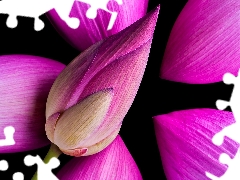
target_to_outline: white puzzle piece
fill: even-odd
[[[7,146],[14,145],[15,143],[13,136],[15,132],[15,131],[14,127],[10,126],[6,127],[5,126],[4,131],[5,139],[0,139],[0,147],[3,146]]]
[[[0,171],[5,171],[9,168],[8,163],[6,160],[1,160],[0,163]]]
[[[229,106],[231,108],[233,115],[235,119],[235,123],[232,124],[224,128],[219,132],[213,136],[212,140],[213,144],[218,145],[216,146],[221,146],[224,141],[224,137],[228,137],[234,141],[240,144],[240,71],[239,69],[238,76],[239,77],[235,77],[232,73],[226,73],[223,78],[223,82],[226,84],[234,84],[234,86],[230,100],[231,101],[218,100],[216,101],[216,105],[219,110],[223,110]],[[222,153],[219,158],[220,163],[228,165],[228,167],[225,173],[221,177],[217,177],[208,172],[206,172],[206,176],[213,180],[239,180],[240,178],[240,148],[239,148],[234,158],[232,160],[227,154],[223,153]]]
[[[13,174],[13,180],[24,180],[24,176],[21,172],[17,172]]]
[[[44,22],[38,18],[40,16],[53,9],[55,9],[61,19],[66,22],[66,23],[70,28],[74,29],[78,28],[80,24],[80,19],[73,17],[69,17],[71,10],[75,0],[2,0],[0,3],[0,14],[8,14],[9,16],[6,23],[9,28],[16,28],[18,24],[17,16],[27,17],[34,18],[34,28],[37,32],[44,28]],[[98,9],[101,9],[111,14],[111,18],[107,30],[112,29],[118,13],[108,10],[107,5],[110,0],[77,0],[75,1],[86,3],[92,6],[87,10],[86,16],[90,19],[96,18]],[[115,0],[119,5],[123,4],[122,0]]]
[[[55,157],[51,158],[51,159],[46,165],[38,155],[36,156],[27,155],[24,159],[24,162],[26,166],[31,166],[35,164],[37,164],[38,168],[37,172],[37,176],[38,180],[60,180],[52,173],[52,169],[56,168],[60,165],[60,161],[56,158]]]

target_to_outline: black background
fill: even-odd
[[[133,104],[123,122],[120,134],[136,162],[140,170],[144,180],[164,180],[165,178],[156,141],[152,117],[159,114],[167,113],[178,110],[193,108],[212,108],[216,109],[215,102],[218,99],[224,99],[228,100],[231,94],[232,86],[227,86],[221,82],[212,84],[200,85],[192,85],[166,81],[159,78],[159,70],[166,45],[172,27],[177,17],[187,1],[185,0],[149,0],[148,12],[159,4],[161,5],[158,21],[155,32],[147,67],[139,90]],[[33,28],[33,19],[30,18],[18,17],[19,22],[17,28],[13,29],[7,28],[6,23],[7,15],[0,15],[0,55],[11,54],[26,54],[40,56],[56,60],[68,65],[67,64],[80,53],[65,42],[52,26],[45,15],[39,17],[45,22],[45,27],[42,31],[36,32]],[[12,179],[12,174],[16,172],[23,172],[26,180],[31,178],[38,166],[26,167],[23,162],[23,158],[28,154],[35,155],[40,155],[43,159],[49,148],[49,146],[40,149],[28,152],[11,154],[4,154],[0,155],[0,159],[6,159],[9,163],[9,169],[5,172],[1,172],[0,179]],[[60,158],[61,164],[59,168],[52,171],[56,174],[59,170],[71,157],[63,155]]]

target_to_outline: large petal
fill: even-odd
[[[114,141],[106,148],[102,151],[98,153],[91,156],[84,157],[74,158],[63,167],[57,175],[58,178],[62,180],[101,180],[99,179],[106,180],[142,180],[140,172],[135,162],[130,153],[126,147],[119,134]]]
[[[35,56],[23,55],[7,55],[3,56],[0,56],[0,92],[1,96],[0,101],[0,139],[5,139],[4,133],[4,128],[8,126],[12,126],[16,129],[14,135],[15,145],[0,147],[0,153],[18,152],[31,150],[42,147],[49,144],[50,142],[47,138],[44,127],[45,121],[45,110],[48,94],[55,79],[65,66],[59,62],[44,58]]]
[[[240,20],[240,1],[238,0],[213,0],[189,0],[183,9],[176,21],[171,32],[165,52],[161,68],[160,77],[167,80],[193,84],[199,84],[212,83],[222,81],[223,76],[227,71],[236,75],[240,66]]]
[[[154,122],[156,137],[165,173],[168,180],[209,180],[205,173],[208,172],[218,177],[222,176],[227,171],[227,166],[219,162],[219,158],[222,153],[226,153],[232,158],[234,157],[237,151],[239,144],[228,137],[225,137],[223,144],[219,146],[215,145],[212,140],[213,137],[224,128],[236,122],[235,121],[232,113],[230,112],[211,109],[192,109],[179,111],[154,117]]]
[[[85,50],[93,44],[103,39],[119,32],[127,27],[145,15],[147,11],[148,0],[133,0],[129,1],[125,0],[118,0],[113,1],[105,0],[98,2],[83,0],[79,0],[74,2],[73,0],[68,0],[68,7],[63,7],[68,9],[65,14],[67,18],[71,9],[70,17],[75,17],[80,19],[80,26],[76,29],[72,29],[60,18],[59,14],[62,13],[62,9],[57,13],[58,9],[54,10],[54,9],[49,12],[48,15],[49,18],[56,29],[62,36],[66,40],[73,46],[77,49],[81,51]],[[104,5],[108,10],[113,12],[117,12],[117,18],[111,30],[107,30],[109,22],[112,14],[104,10]],[[97,11],[97,15],[95,19],[89,19],[86,15],[91,6],[88,4],[92,4],[92,8],[99,7]],[[122,5],[119,5],[117,2],[121,2],[122,1]]]

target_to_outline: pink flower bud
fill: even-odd
[[[48,138],[62,150],[66,154],[77,156],[94,154],[102,150],[114,140],[120,129],[122,121],[129,109],[134,99],[142,79],[148,59],[149,54],[154,31],[159,11],[159,7],[132,25],[117,34],[95,44],[82,53],[77,57],[63,70],[54,83],[49,94],[46,109],[46,130]]]

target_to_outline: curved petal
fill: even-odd
[[[45,107],[49,91],[55,79],[65,66],[58,62],[45,58],[35,56],[23,55],[7,55],[3,56],[0,56],[0,92],[1,96],[0,101],[0,139],[5,139],[3,132],[4,128],[8,126],[13,126],[15,130],[14,137],[15,145],[11,146],[4,146],[0,147],[0,153],[21,152],[40,148],[50,143],[46,136],[44,127],[45,121]]]
[[[105,117],[111,102],[113,94],[112,90],[107,89],[107,90],[100,91],[89,96],[82,101],[78,104],[70,108],[63,112],[63,113],[57,121],[56,126],[54,133],[54,142],[62,149],[66,150],[70,149],[75,148],[78,143],[89,136],[91,131],[97,128],[101,124]]]
[[[191,109],[187,110],[178,111],[154,117],[154,122],[156,137],[165,173],[168,180],[180,180],[184,179],[195,180],[209,180],[205,173],[208,172],[218,177],[222,176],[227,171],[227,166],[219,162],[219,158],[222,153],[226,153],[232,158],[234,157],[240,144],[227,137],[225,137],[223,144],[219,146],[213,144],[212,138],[225,127],[235,122],[233,115],[231,112],[209,109]]]
[[[240,66],[240,20],[240,0],[222,0],[220,4],[218,0],[189,0],[183,9],[176,21],[171,32],[165,52],[160,72],[160,77],[164,79],[179,82],[194,84],[200,84],[213,83],[221,81],[223,76],[227,71],[236,75]]]
[[[124,180],[122,179],[131,180],[142,180],[140,172],[135,162],[130,153],[126,147],[119,134],[114,141],[106,148],[102,151],[98,153],[91,156],[84,157],[74,158],[63,167],[57,175],[58,178],[62,180],[98,180],[102,179],[107,180]]]
[[[119,32],[127,27],[145,15],[147,11],[148,0],[133,0],[129,1],[125,0],[114,0],[115,1],[104,0],[98,3],[93,1],[86,1],[82,0],[76,1],[69,0],[69,5],[68,9],[71,10],[70,17],[74,17],[80,19],[80,24],[77,29],[73,29],[68,26],[60,17],[56,10],[52,10],[48,12],[48,16],[51,22],[55,28],[62,36],[65,40],[69,42],[72,46],[81,51],[85,50],[93,44],[103,39]],[[111,29],[107,31],[111,17],[111,13],[104,10],[104,5],[108,10],[113,12],[117,12],[117,16]],[[102,6],[97,11],[97,15],[95,19],[89,19],[87,16],[88,13],[93,13],[96,6]],[[65,12],[67,18],[69,13]],[[90,9],[90,4],[92,4],[92,9]]]

